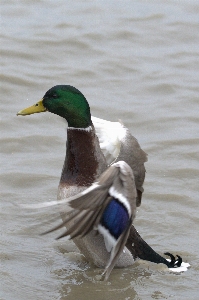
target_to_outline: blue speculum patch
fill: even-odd
[[[129,218],[129,216],[127,210],[123,204],[118,201],[118,200],[113,198],[113,199],[108,205],[105,210],[101,219],[101,224],[107,229],[108,229],[111,235],[118,239],[119,237],[126,228],[128,224]]]

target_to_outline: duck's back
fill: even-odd
[[[137,198],[137,206],[140,206],[142,197],[144,178],[145,180],[145,172],[146,172],[144,164],[147,160],[147,155],[141,148],[136,138],[132,136],[128,128],[124,126],[121,122],[112,122],[101,119],[95,117],[91,117],[93,122],[99,139],[100,146],[105,157],[109,165],[118,161],[125,161],[132,169],[134,174],[138,197]]]

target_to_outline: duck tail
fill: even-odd
[[[181,257],[177,255],[177,260],[171,253],[167,252],[163,254],[170,256],[171,260],[171,261],[166,260],[166,259],[153,250],[142,238],[137,231],[133,225],[132,224],[130,231],[130,233],[128,239],[126,243],[126,246],[128,249],[132,254],[135,260],[136,259],[140,259],[150,261],[157,264],[161,263],[165,264],[169,268],[173,268],[178,267],[180,266],[182,262],[182,258]]]

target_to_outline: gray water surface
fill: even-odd
[[[199,137],[199,5],[198,1],[70,1],[40,1],[14,1],[9,0],[1,2],[1,130],[1,166],[0,257],[1,261],[0,300],[67,299],[119,299],[198,299],[199,267],[198,217]],[[191,263],[191,267],[187,272],[177,275],[169,272],[162,266],[149,263],[136,262],[134,266],[123,269],[113,269],[109,282],[97,281],[96,276],[102,272],[87,262],[82,255],[77,252],[70,241],[63,240],[55,241],[56,233],[40,237],[38,233],[43,231],[43,226],[34,232],[33,226],[48,219],[48,215],[42,213],[38,215],[33,212],[21,211],[12,203],[37,203],[56,199],[57,188],[65,154],[66,129],[67,125],[61,118],[49,113],[20,117],[16,116],[17,111],[37,102],[49,88],[57,84],[67,84],[74,85],[86,96],[94,116],[114,121],[121,119],[130,129],[148,155],[147,170],[142,204],[138,211],[135,224],[142,237],[161,255],[167,251],[181,255],[184,261]]]

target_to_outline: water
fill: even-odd
[[[199,244],[198,239],[198,181],[199,173],[198,136],[199,53],[198,46],[199,6],[198,1],[105,1],[10,1],[1,1],[1,43],[2,47],[1,82],[1,210],[0,247],[1,269],[0,298],[4,300],[47,299],[198,299]],[[17,111],[38,101],[50,87],[57,84],[70,84],[81,90],[89,101],[94,116],[114,121],[121,118],[148,154],[149,160],[146,164],[147,173],[143,201],[136,218],[135,225],[144,239],[157,251],[162,254],[166,251],[179,254],[192,265],[186,273],[178,275],[169,273],[161,266],[136,262],[134,266],[124,269],[114,269],[108,282],[98,282],[95,277],[102,271],[92,266],[78,253],[70,242],[63,240],[55,241],[56,234],[41,236],[31,228],[38,222],[34,213],[21,212],[12,203],[38,203],[56,198],[57,188],[65,154],[66,124],[62,119],[49,113],[17,118]],[[38,221],[47,220],[47,215],[41,214]]]

